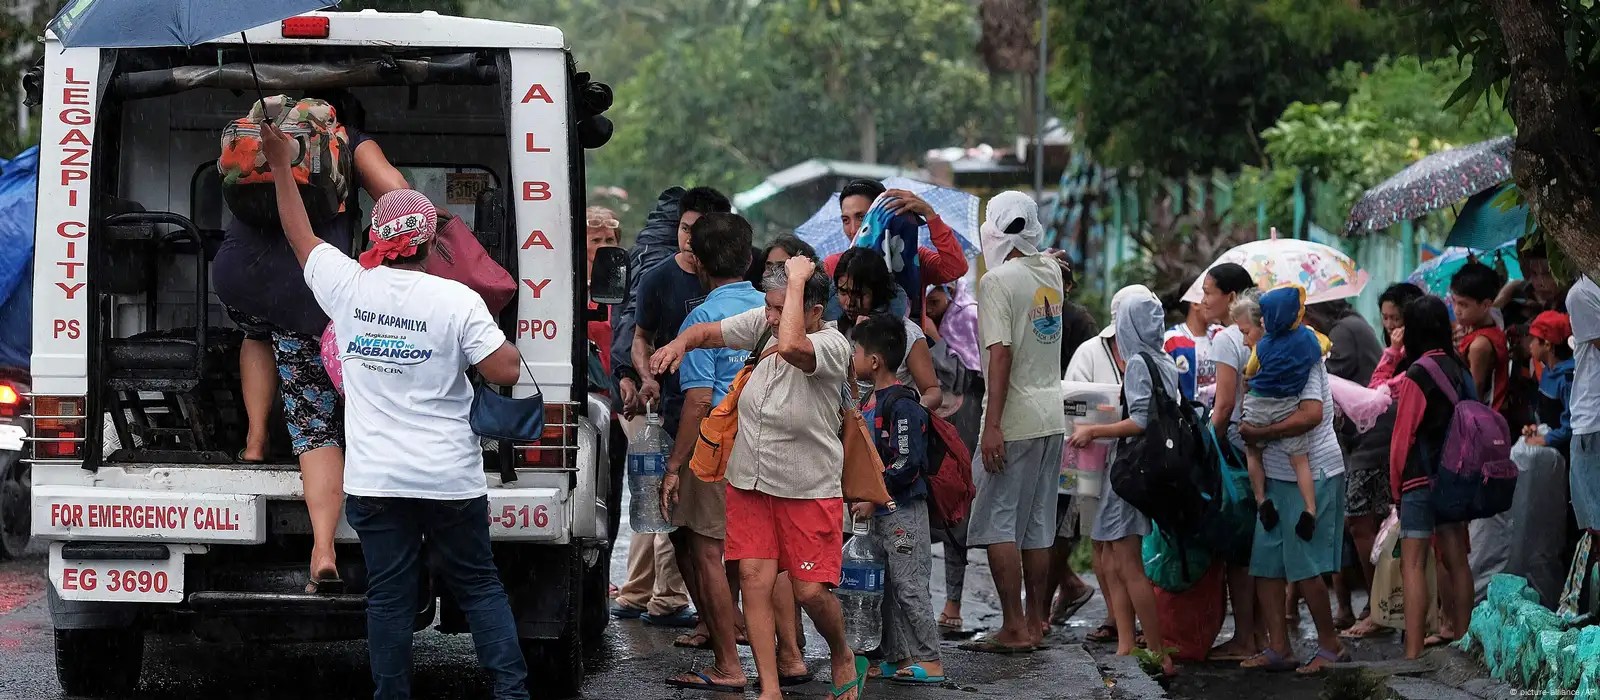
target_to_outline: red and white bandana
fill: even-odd
[[[369,236],[374,244],[358,258],[363,268],[372,269],[386,261],[415,254],[417,247],[430,241],[435,235],[437,228],[437,211],[425,195],[413,190],[403,189],[389,192],[381,197],[374,205]]]

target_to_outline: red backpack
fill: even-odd
[[[958,525],[967,518],[976,491],[972,476],[972,454],[963,441],[953,424],[929,410],[928,457],[931,470],[925,475],[928,481],[930,521],[934,527],[949,528]]]

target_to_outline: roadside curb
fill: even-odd
[[[1165,689],[1141,668],[1136,658],[1132,656],[1114,656],[1102,657],[1099,667],[1111,690],[1111,697],[1115,700],[1165,700],[1167,696]],[[1081,652],[1087,657],[1089,653],[1085,650]]]
[[[1405,700],[1499,700],[1516,695],[1516,688],[1489,677],[1486,668],[1459,650],[1447,646],[1431,650],[1418,660],[1393,660],[1340,664],[1336,668],[1378,677],[1387,689],[1390,697]]]

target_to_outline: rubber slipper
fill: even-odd
[[[1059,609],[1053,612],[1050,619],[1050,623],[1056,625],[1063,625],[1087,603],[1093,598],[1094,592],[1093,588],[1087,588],[1080,597],[1070,601]]]
[[[942,632],[947,633],[954,633],[964,631],[964,621],[962,617],[958,616],[948,616],[941,614],[938,619],[937,625]]]
[[[871,664],[869,660],[862,656],[856,656],[854,660],[856,678],[842,686],[835,685],[830,680],[830,698],[836,700],[852,690],[856,690],[855,700],[862,700],[865,694],[866,684],[868,679],[867,672]]]
[[[789,687],[807,684],[815,680],[815,673],[809,672],[800,675],[792,676],[784,676],[780,675],[780,687]]]
[[[1241,662],[1240,667],[1247,670],[1262,670],[1270,672],[1284,672],[1296,670],[1300,665],[1296,660],[1284,656],[1269,648]]]
[[[1351,658],[1347,651],[1341,649],[1337,652],[1331,652],[1319,648],[1311,660],[1295,669],[1296,674],[1306,676],[1320,674],[1326,667],[1327,663],[1336,663],[1348,662]]]
[[[266,463],[266,459],[247,459],[243,456],[245,451],[242,449],[236,453],[235,462],[242,464],[262,464]]]
[[[343,593],[345,589],[345,582],[336,574],[329,578],[320,578],[314,577],[310,579],[304,590],[306,594],[317,595],[335,595]]]
[[[685,607],[665,615],[654,615],[647,612],[641,615],[639,619],[647,625],[662,627],[692,627],[698,624],[698,616]]]
[[[675,678],[669,678],[665,682],[668,686],[686,689],[719,692],[728,692],[743,693],[747,686],[742,684],[737,686],[717,683],[711,680],[708,674],[701,672],[694,672],[685,675],[692,675],[698,678],[699,682],[682,680]]]
[[[1085,640],[1094,643],[1114,643],[1118,641],[1119,637],[1115,626],[1111,625],[1102,625],[1085,635]]]
[[[894,675],[898,669],[892,664],[888,662],[880,662],[878,665],[869,667],[868,672],[870,679],[882,679],[890,677]]]
[[[919,664],[913,664],[893,674],[890,678],[893,682],[907,684],[937,684],[945,682],[946,678],[944,675],[933,676],[929,674],[927,670]]]
[[[643,608],[638,608],[621,603],[614,603],[611,607],[610,613],[612,618],[619,619],[638,619],[648,612]]]
[[[703,650],[707,650],[711,648],[709,635],[705,634],[696,633],[682,635],[673,641],[673,647]]]
[[[1339,636],[1344,639],[1348,639],[1355,640],[1386,636],[1394,633],[1396,629],[1381,625],[1375,625],[1365,632],[1357,631],[1355,627],[1340,632]]]
[[[1017,646],[1006,645],[990,637],[983,637],[958,645],[958,649],[975,652],[1006,655],[1031,653],[1037,650],[1037,646],[1033,645]]]

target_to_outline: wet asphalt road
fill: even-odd
[[[243,646],[203,644],[185,635],[151,636],[147,643],[141,687],[135,698],[359,698],[370,697],[364,642]],[[943,648],[951,682],[941,687],[910,687],[874,682],[870,698],[1148,698],[1127,684],[1114,690],[1112,648],[1078,644],[1105,613],[1098,594],[1066,628],[1057,628],[1047,640],[1051,649],[1029,656],[1002,657],[958,651],[951,640]],[[22,560],[0,563],[0,700],[64,698],[56,683],[48,606],[44,598],[46,556],[37,544],[34,554]],[[601,655],[591,663],[583,699],[674,700],[681,698],[734,699],[737,695],[675,690],[660,683],[669,675],[709,664],[710,653],[673,648],[670,642],[679,631],[647,627],[636,621],[612,622]],[[468,635],[443,635],[430,629],[416,635],[413,696],[446,700],[489,697],[488,678],[479,671]],[[1167,690],[1171,697],[1188,699],[1267,700],[1313,700],[1322,692],[1322,681],[1285,674],[1246,674],[1231,665],[1189,664]],[[974,551],[966,580],[965,619],[972,630],[998,627],[999,618],[985,557]],[[1397,634],[1381,640],[1351,645],[1359,661],[1398,656]],[[812,643],[806,650],[812,669],[825,679],[828,666],[824,648],[814,630],[807,630]],[[828,685],[821,681],[788,690],[791,698],[826,698]],[[613,560],[613,579],[620,580],[626,557],[624,537]],[[942,562],[935,562],[934,599],[943,600]],[[1312,649],[1309,623],[1301,624],[1302,656]],[[747,649],[741,648],[747,672],[755,671]]]

